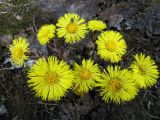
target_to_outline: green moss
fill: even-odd
[[[0,14],[0,22],[1,26],[0,33],[5,34],[11,34],[13,35],[17,33],[21,30],[23,29],[24,30],[30,26],[33,26],[33,16],[35,16],[35,23],[38,28],[43,24],[48,23],[53,23],[55,19],[54,20],[52,14],[51,14],[47,11],[45,11],[39,8],[35,5],[35,1],[37,0],[32,1],[34,0],[12,0],[12,1],[8,3],[11,5],[7,6],[5,5],[7,4],[0,4],[0,11],[4,11],[8,10],[8,12],[3,14]],[[16,17],[18,16],[19,18]]]
[[[31,23],[32,19],[32,14],[36,12],[37,12],[38,9],[36,7],[35,8],[31,2],[33,0],[13,0],[10,2],[7,3],[9,4],[2,3],[4,4],[0,4],[0,11],[3,11],[7,13],[0,14],[0,22],[1,26],[0,33],[4,34],[8,34],[8,33],[12,34],[16,34],[18,32],[22,29],[24,29]],[[17,16],[19,16],[23,19],[18,19]]]

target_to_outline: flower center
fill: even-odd
[[[42,37],[48,37],[49,35],[49,30],[50,32],[49,28],[48,30],[41,32],[43,33],[39,36]]]
[[[106,44],[106,49],[111,52],[115,50],[116,46],[115,42],[111,41],[108,41]]]
[[[45,79],[49,85],[50,84],[57,83],[58,81],[58,75],[55,73],[49,72],[45,77]]]
[[[70,33],[75,33],[77,30],[77,25],[74,23],[70,23],[67,27],[67,31]]]
[[[142,75],[144,75],[146,72],[146,67],[144,66],[139,65],[139,70]]]
[[[21,59],[22,58],[24,53],[22,48],[20,47],[18,48],[16,48],[14,52],[14,57],[17,59]]]
[[[80,96],[84,96],[85,94],[85,92],[81,90],[79,86],[78,86],[74,87],[74,89],[75,94],[76,94]]]
[[[110,79],[108,86],[109,90],[113,92],[116,92],[120,90],[121,89],[121,85],[119,80],[115,79],[111,80]]]
[[[84,69],[84,70],[80,72],[80,77],[85,80],[88,80],[90,77],[90,71],[86,69]]]

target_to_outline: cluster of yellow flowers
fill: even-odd
[[[155,61],[151,59],[152,58],[141,53],[134,55],[134,60],[129,69],[123,69],[119,66],[115,65],[111,65],[107,66],[105,70],[100,70],[97,63],[90,59],[83,59],[81,64],[74,63],[73,69],[70,69],[70,66],[66,62],[62,60],[58,60],[55,56],[50,56],[46,59],[42,57],[37,60],[30,69],[28,73],[28,85],[35,91],[36,95],[40,97],[44,100],[52,100],[56,101],[61,99],[67,93],[68,89],[73,89],[76,94],[81,96],[87,93],[95,87],[99,88],[100,95],[104,101],[108,102],[112,102],[119,103],[132,100],[137,94],[140,88],[147,88],[152,86],[156,83],[159,73]],[[57,33],[58,38],[64,37],[66,43],[73,44],[76,42],[78,42],[84,38],[89,30],[92,31],[100,31],[101,33],[96,41],[98,55],[104,60],[108,60],[112,63],[116,63],[120,61],[122,57],[126,52],[127,46],[125,41],[120,33],[113,30],[103,31],[107,26],[105,23],[99,20],[92,20],[85,24],[85,20],[78,15],[73,13],[68,13],[61,17],[60,17],[56,25],[50,24],[42,26],[37,33],[37,37],[41,45],[45,45],[52,39],[56,36],[55,33]],[[29,44],[25,38],[21,38],[14,39],[12,44],[9,48],[11,52],[11,59],[14,64],[22,66],[29,57],[26,53],[29,53]]]

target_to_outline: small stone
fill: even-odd
[[[3,105],[1,105],[0,108],[0,115],[2,115],[8,112],[7,111],[7,110],[5,106]]]

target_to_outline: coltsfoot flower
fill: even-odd
[[[74,70],[75,80],[73,81],[74,85],[75,94],[76,92],[79,95],[83,95],[87,93],[88,91],[93,89],[96,82],[96,80],[100,79],[100,71],[98,67],[98,64],[94,64],[94,63],[91,59],[87,60],[83,59],[82,61],[82,65],[78,65],[76,62],[74,65]]]
[[[131,76],[131,72],[126,69],[121,70],[119,66],[114,66],[116,67],[111,66],[107,67],[107,71],[104,70],[104,72],[101,77],[101,80],[97,81],[96,87],[100,87],[100,95],[104,101],[109,102],[119,103],[132,100],[133,99],[134,99],[137,94],[138,90],[135,83],[132,78]]]
[[[122,35],[118,32],[112,31],[104,31],[106,32],[102,32],[100,36],[99,35],[98,40],[96,40],[97,47],[97,51],[101,58],[105,60],[111,60],[109,61],[113,63],[115,62],[119,62],[124,54],[126,53],[127,46],[125,40],[124,40]]]
[[[77,41],[80,41],[83,37],[84,39],[86,32],[87,34],[87,25],[85,23],[85,19],[81,18],[80,17],[78,14],[72,13],[68,13],[64,15],[65,16],[60,17],[57,24],[55,25],[59,27],[58,29],[57,27],[57,34],[59,38],[63,37],[65,38],[65,42],[73,44],[74,43]]]
[[[90,20],[88,23],[88,27],[91,31],[95,31],[98,30],[96,31],[101,31],[105,29],[107,27],[105,23],[103,21],[99,20]]]
[[[50,39],[54,38],[55,36],[55,29],[56,29],[55,25],[51,24],[46,24],[48,25],[44,25],[38,30],[37,37],[41,45],[44,45],[48,43]]]
[[[61,99],[61,97],[65,96],[65,94],[70,87],[71,89],[72,83],[72,81],[74,77],[69,65],[67,65],[67,63],[62,60],[63,61],[59,61],[56,57],[52,56],[51,56],[46,60],[43,58],[38,59],[34,65],[33,65],[28,74],[29,79],[28,81],[29,87],[33,87],[31,88],[36,92],[36,96],[38,96],[42,98],[43,100],[47,100],[52,101],[50,100],[57,101]]]
[[[134,57],[135,60],[134,61],[131,65],[131,68],[133,72],[133,78],[135,81],[137,85],[139,85],[140,88],[145,88],[145,89],[154,85],[155,83],[156,85],[157,80],[155,80],[159,77],[159,73],[157,69],[157,66],[154,60],[152,60],[150,56],[147,56],[141,53],[142,54],[136,54]]]
[[[9,47],[9,49],[11,53],[11,61],[16,65],[21,66],[25,63],[23,62],[28,59],[28,56],[25,54],[29,52],[29,44],[25,38],[21,37],[18,38],[14,39],[13,42]]]

